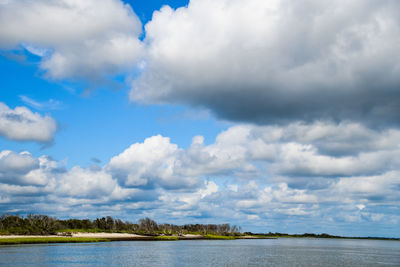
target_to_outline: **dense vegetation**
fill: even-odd
[[[270,232],[265,234],[263,233],[259,233],[245,232],[244,234],[253,236],[257,236],[276,237],[296,237],[301,238],[299,237],[306,238],[343,238],[340,236],[330,235],[325,233],[319,234],[310,233],[298,234],[294,234],[280,233],[278,232],[274,233]]]
[[[385,240],[392,240],[399,241],[400,239],[400,238],[377,237],[348,237],[332,235],[326,233],[318,234],[311,233],[297,234],[278,233],[280,232],[273,233],[271,232],[264,234],[266,233],[258,233],[246,232],[243,234],[258,237],[271,237],[282,238],[280,237],[287,238],[326,238],[347,239],[364,239]]]
[[[82,219],[69,219],[63,220],[44,215],[29,215],[25,217],[21,217],[17,215],[2,215],[0,218],[0,234],[35,235],[55,234],[58,232],[120,232],[133,233],[145,235],[181,235],[186,234],[217,235],[222,235],[226,236],[233,235],[238,235],[240,230],[236,225],[232,226],[228,224],[188,224],[180,226],[171,224],[159,224],[148,218],[139,219],[138,223],[125,222],[119,219],[115,219],[109,216],[95,219],[96,220]]]
[[[109,216],[95,219],[96,220],[84,219],[69,219],[63,220],[44,215],[30,215],[23,217],[16,215],[6,215],[0,216],[0,235],[6,235],[10,234],[21,235],[48,235],[60,233],[77,232],[114,232],[131,233],[156,237],[156,240],[177,240],[179,235],[190,234],[202,235],[206,239],[228,239],[239,238],[244,235],[262,238],[292,237],[323,238],[346,238],[369,239],[400,240],[399,238],[365,237],[345,237],[330,235],[325,233],[321,234],[308,233],[302,234],[270,233],[256,233],[246,232],[242,234],[240,232],[241,228],[234,225],[224,224],[186,224],[181,226],[172,224],[159,224],[153,220],[146,218],[141,219],[136,223],[115,219]],[[31,238],[29,242],[33,242]],[[48,240],[51,242],[56,240]],[[15,242],[16,240],[10,242]]]

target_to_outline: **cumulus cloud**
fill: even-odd
[[[130,100],[147,103],[179,103],[207,107],[220,117],[231,120],[262,123],[286,123],[294,120],[313,121],[322,119],[363,121],[371,125],[398,124],[400,72],[399,58],[400,42],[400,21],[396,11],[400,9],[400,3],[394,0],[348,1],[339,0],[327,1],[308,0],[300,1],[275,0],[271,1],[257,0],[244,1],[236,0],[191,0],[188,6],[174,10],[166,6],[154,13],[151,21],[145,25],[147,54],[142,75],[133,82]]]
[[[378,202],[395,201],[399,201],[400,197],[397,193],[399,189],[400,183],[400,174],[398,170],[394,171],[386,172],[384,174],[373,176],[362,176],[357,179],[341,178],[335,183],[333,191],[346,196],[350,198],[367,199],[373,200]]]
[[[113,175],[119,179],[120,183],[126,186],[137,187],[152,187],[156,185],[160,185],[164,187],[175,188],[192,187],[199,183],[198,177],[188,176],[182,171],[182,157],[183,150],[178,148],[177,144],[171,144],[169,138],[158,135],[147,139],[142,143],[138,143],[134,144],[117,156],[113,157],[107,167]]]
[[[219,134],[213,144],[204,145],[203,137],[199,136],[193,138],[192,145],[185,151],[181,150],[179,154],[174,155],[175,164],[174,168],[180,175],[193,176],[209,175],[221,177],[233,177],[247,179],[281,175],[292,177],[334,177],[357,176],[367,174],[377,174],[397,168],[399,151],[397,143],[400,137],[400,131],[395,129],[385,130],[373,130],[357,123],[343,122],[338,124],[330,122],[317,122],[312,124],[294,123],[284,126],[265,126],[243,125],[233,126]],[[335,145],[341,143],[341,148]]]
[[[41,68],[51,77],[56,79],[81,78],[96,81],[107,79],[116,74],[132,74],[132,70],[136,68],[130,95],[130,100],[145,103],[175,103],[206,107],[222,118],[235,121],[255,122],[261,124],[285,123],[300,120],[308,122],[329,119],[336,121],[345,120],[362,121],[369,125],[380,126],[394,123],[398,125],[400,70],[399,64],[400,22],[396,12],[400,7],[398,1],[392,0],[353,1],[349,3],[342,0],[327,1],[307,0],[298,1],[276,0],[271,1],[255,0],[244,1],[234,0],[191,0],[188,6],[174,10],[167,6],[154,13],[152,20],[145,25],[145,39],[141,42],[142,25],[130,6],[118,0],[84,1],[69,0],[57,1],[23,1],[1,1],[0,16],[0,49],[14,49],[19,46],[41,58]]]
[[[390,124],[399,124],[400,36],[399,2],[395,0],[318,1],[314,0],[289,1],[285,0],[191,0],[188,6],[174,10],[167,6],[154,13],[153,18],[145,27],[145,40],[140,42],[141,23],[130,7],[118,0],[85,1],[70,0],[0,1],[0,49],[11,50],[21,48],[41,58],[40,66],[49,77],[56,79],[82,78],[94,81],[106,79],[115,74],[128,73],[138,65],[138,78],[133,80],[130,99],[142,103],[176,103],[205,107],[224,119],[257,123],[236,125],[220,133],[212,144],[206,144],[202,136],[193,137],[192,144],[185,150],[161,135],[153,136],[132,145],[101,166],[64,168],[62,164],[47,156],[35,157],[28,152],[0,151],[0,212],[16,211],[77,214],[83,216],[105,214],[149,216],[184,223],[182,218],[189,217],[202,221],[242,223],[248,221],[282,229],[285,224],[318,231],[318,223],[328,228],[350,222],[369,223],[372,229],[377,225],[391,227],[399,224],[400,154],[400,130]],[[0,102],[0,135],[16,141],[52,142],[57,127],[53,118],[35,113],[24,107],[11,108]],[[54,100],[39,102],[25,96],[20,97],[26,104],[40,110],[59,108],[61,103]]]
[[[38,192],[53,183],[54,175],[61,171],[58,168],[58,163],[46,156],[43,156],[36,158],[26,151],[19,153],[13,151],[5,150],[0,152],[0,184],[5,184],[15,186],[10,188],[26,188],[35,189],[32,191]],[[14,190],[6,190],[2,193],[9,193]],[[33,192],[23,191],[27,194],[29,194]]]
[[[55,133],[57,129],[57,125],[54,119],[48,115],[42,116],[38,113],[34,113],[26,107],[17,107],[14,109],[9,108],[8,106],[0,102],[0,135],[12,140],[23,141],[50,142],[53,140]]]
[[[385,219],[396,223],[400,220],[390,212],[399,200],[397,192],[400,185],[398,180],[399,152],[398,142],[400,131],[395,129],[379,130],[368,128],[358,123],[350,122],[335,123],[319,121],[311,124],[295,123],[284,126],[265,126],[243,125],[234,126],[219,134],[214,143],[205,146],[203,137],[199,136],[194,137],[191,146],[185,150],[171,144],[168,138],[157,136],[146,139],[144,143],[135,144],[125,151],[111,160],[107,167],[118,176],[117,168],[123,170],[125,176],[119,176],[119,183],[124,182],[132,172],[134,179],[149,177],[171,178],[178,174],[182,177],[192,177],[198,179],[203,179],[204,183],[183,191],[166,190],[162,186],[158,200],[153,204],[132,204],[130,208],[137,211],[145,207],[146,215],[155,216],[159,213],[166,214],[178,221],[183,217],[190,217],[207,221],[207,217],[223,221],[223,217],[235,220],[247,220],[264,225],[269,222],[273,225],[283,221],[295,227],[306,229],[311,225],[300,225],[293,217],[301,217],[300,222],[324,221],[324,225],[343,224],[356,220],[365,223],[384,223]],[[168,158],[165,173],[160,171],[160,158]],[[325,232],[318,223],[314,223],[311,230],[320,229]],[[153,167],[146,161],[157,162]],[[342,144],[339,148],[334,145],[338,143]],[[140,188],[140,184],[130,186]],[[224,181],[222,186],[219,181]],[[185,189],[183,181],[181,185]]]
[[[100,198],[104,196],[109,196],[117,186],[116,181],[112,179],[111,175],[100,170],[84,169],[78,166],[75,166],[69,171],[60,176],[59,183],[58,191],[60,195],[65,195],[73,197],[89,198]]]
[[[85,1],[69,0],[56,1],[52,0],[28,1],[4,1],[0,2],[0,48],[7,49],[14,49],[18,47],[22,47],[31,53],[42,58],[41,67],[49,77],[57,79],[74,78],[85,78],[91,80],[103,79],[107,76],[130,70],[137,62],[142,52],[142,46],[138,38],[141,33],[141,23],[129,5],[125,4],[118,0]]]
[[[289,1],[285,0],[264,1],[260,0],[191,0],[187,6],[175,10],[167,6],[154,13],[152,20],[145,25],[145,39],[141,42],[142,25],[130,6],[118,0],[84,1],[69,0],[57,1],[23,1],[1,1],[0,16],[0,48],[5,49],[14,49],[19,46],[41,58],[41,68],[51,77],[56,79],[81,78],[96,81],[107,79],[117,74],[135,73],[130,94],[130,100],[142,103],[176,103],[205,107],[221,118],[236,121],[255,122],[260,124],[289,123],[298,120],[309,122],[328,119],[336,121],[349,120],[360,121],[371,126],[398,124],[400,71],[399,62],[400,22],[396,12],[400,7],[396,0],[347,1],[339,0],[321,2],[316,0]]]
[[[111,214],[119,216],[149,216],[161,220],[186,223],[188,219],[204,222],[229,222],[236,223],[268,226],[278,230],[303,229],[307,231],[327,231],[340,233],[334,226],[357,222],[369,225],[371,231],[384,224],[394,233],[393,225],[400,223],[400,217],[395,215],[398,210],[399,202],[400,133],[398,129],[373,129],[354,122],[333,123],[320,121],[311,124],[297,123],[281,126],[235,125],[220,133],[212,144],[206,145],[202,136],[195,136],[186,150],[171,142],[169,138],[158,135],[132,145],[102,166],[63,168],[62,164],[46,156],[36,158],[27,152],[1,151],[0,157],[0,210],[5,211],[16,210],[25,211],[30,209],[56,213],[67,211],[73,213],[79,208],[78,216],[99,216],[97,209],[101,209],[104,215]],[[342,145],[339,149],[335,146],[339,141]]]
[[[29,212],[40,206],[45,208],[45,212],[54,209],[55,212],[66,210],[72,211],[76,206],[87,207],[94,205],[111,205],[116,202],[134,201],[139,199],[143,201],[154,200],[157,196],[152,192],[146,192],[140,189],[123,188],[119,186],[116,179],[114,179],[110,173],[99,167],[83,168],[79,166],[75,166],[69,170],[65,169],[62,163],[56,161],[47,156],[42,156],[36,159],[28,152],[17,153],[12,151],[1,151],[0,156],[0,201],[7,206],[0,207],[1,212],[8,212],[18,210]]]
[[[195,213],[201,215],[201,210],[205,208],[203,205],[202,200],[206,199],[209,196],[219,191],[219,187],[215,182],[211,181],[204,181],[203,186],[193,192],[186,192],[179,194],[172,192],[164,192],[159,198],[164,204],[166,206],[170,205],[176,207],[174,216],[178,216],[178,214],[182,215],[182,212]]]
[[[0,179],[2,182],[13,183],[17,183],[25,182],[29,183],[30,182],[24,179],[26,174],[30,172],[30,171],[39,167],[39,161],[35,158],[28,152],[24,152],[18,153],[11,151],[4,150],[0,152]]]

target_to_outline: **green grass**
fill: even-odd
[[[213,235],[209,234],[204,236],[204,239],[208,239],[223,240],[231,240],[238,239],[234,236],[229,236],[217,235]]]
[[[249,236],[248,237],[263,239],[263,238],[267,238],[270,236],[262,235],[239,235],[235,237],[238,239],[245,239],[245,237]]]
[[[189,233],[187,234],[200,235],[204,235],[204,232],[199,232],[201,231],[194,232],[190,231],[186,233]]]
[[[24,244],[28,244],[49,243],[76,243],[97,242],[104,242],[111,241],[108,239],[102,238],[98,238],[76,237],[37,237],[33,238],[29,237],[22,237],[20,238],[5,238],[0,239],[0,245],[5,245]]]
[[[80,237],[62,237],[58,236],[50,237],[26,237],[22,236],[17,238],[0,238],[0,245],[6,245],[29,244],[52,243],[74,243],[97,242],[120,241],[120,239],[116,238],[102,238]],[[231,240],[240,239],[240,236],[232,236],[216,235],[208,234],[198,239],[219,240]],[[163,236],[154,236],[149,240],[162,241],[173,241],[180,240],[179,236],[167,236],[161,235]],[[68,229],[72,232],[76,232],[75,229]]]
[[[180,239],[176,236],[157,236],[153,238],[156,240],[160,240],[171,241],[175,241]]]

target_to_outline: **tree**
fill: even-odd
[[[150,219],[151,218],[145,217],[147,218],[141,219],[139,221],[139,229],[143,231],[148,234],[154,234],[155,231],[158,230],[158,226],[156,222],[155,221]]]

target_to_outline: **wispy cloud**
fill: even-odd
[[[27,105],[33,108],[40,110],[56,110],[63,109],[64,107],[63,103],[60,101],[52,99],[50,99],[47,101],[38,101],[33,99],[29,97],[24,95],[20,95],[19,97],[21,101],[22,101]]]
[[[26,43],[27,44],[22,44],[23,48],[25,49],[32,54],[41,57],[43,57],[50,54],[50,51],[51,50],[39,47],[38,47],[34,45]]]

